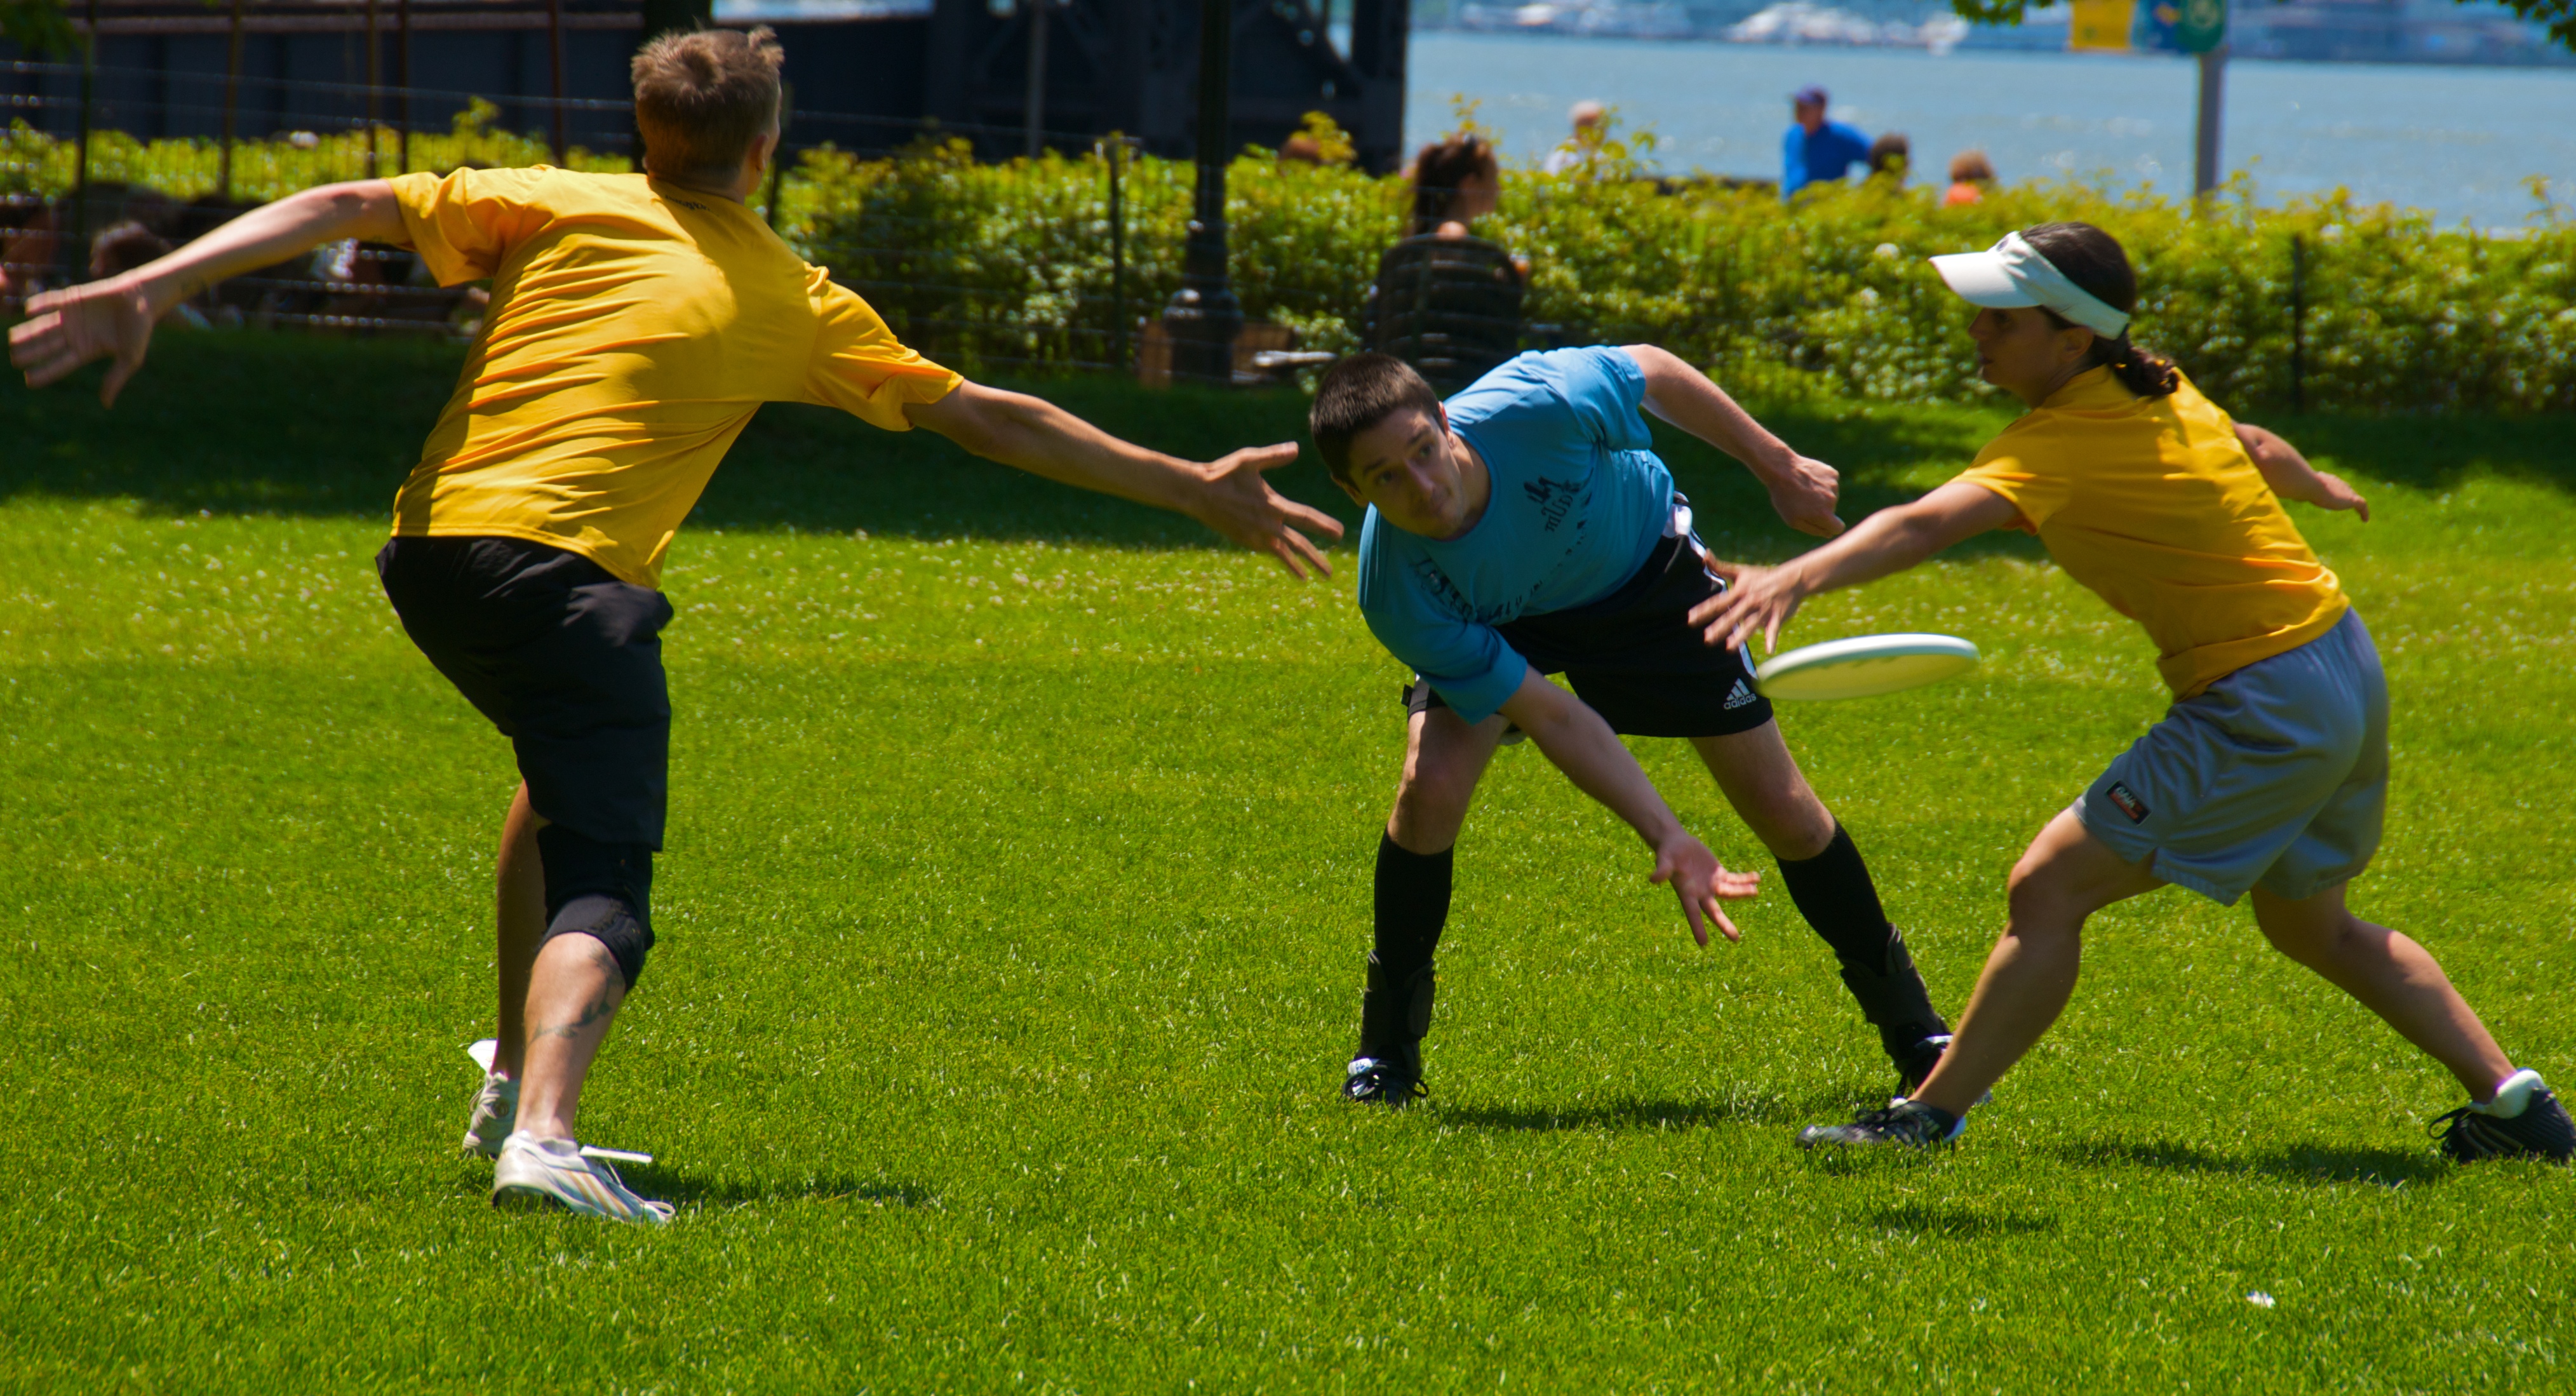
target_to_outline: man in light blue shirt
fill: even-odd
[[[1444,404],[1415,370],[1384,354],[1345,358],[1323,377],[1310,421],[1319,451],[1340,486],[1368,510],[1361,538],[1357,599],[1372,633],[1417,676],[1406,690],[1408,740],[1401,784],[1377,854],[1375,937],[1363,1000],[1360,1046],[1344,1088],[1350,1099],[1400,1106],[1419,1094],[1434,985],[1432,959],[1448,913],[1454,849],[1475,787],[1499,744],[1523,733],[1582,789],[1633,826],[1654,853],[1653,882],[1671,884],[1701,945],[1709,923],[1738,938],[1720,903],[1754,895],[1757,875],[1728,871],[1673,815],[1617,734],[1688,738],[1737,812],[1773,854],[1798,909],[1838,953],[1844,979],[1907,1085],[1928,1074],[1949,1038],[1851,840],[1803,780],[1741,651],[1707,646],[1687,612],[1721,591],[1642,415],[1650,411],[1744,462],[1767,486],[1780,517],[1810,534],[1837,534],[1835,471],[1790,450],[1705,377],[1665,350],[1640,344],[1520,354]],[[1547,680],[1563,672],[1573,693]]]
[[[1828,94],[1822,87],[1811,85],[1792,95],[1794,122],[1784,135],[1784,162],[1781,193],[1784,202],[1811,183],[1843,181],[1854,164],[1867,165],[1871,143],[1867,136],[1849,124],[1827,121]]]

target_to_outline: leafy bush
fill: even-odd
[[[2279,408],[2301,390],[2307,405],[2347,410],[2576,410],[2576,228],[2537,184],[2531,222],[2513,236],[2437,227],[2426,213],[2356,204],[2343,192],[2263,208],[2242,179],[2204,207],[2061,181],[2000,187],[1975,206],[1940,208],[1929,191],[1880,185],[1816,191],[1785,210],[1768,191],[1641,178],[1625,155],[1558,176],[1508,171],[1502,207],[1477,230],[1530,258],[1533,341],[1655,340],[1737,382],[1905,402],[1979,395],[1962,331],[1966,310],[1922,263],[1927,255],[1980,248],[2010,229],[2067,217],[2098,223],[2121,237],[2142,273],[2139,339],[2175,356],[2212,395],[2239,408]],[[1124,278],[1113,260],[1108,163],[1100,154],[978,165],[960,142],[926,142],[897,159],[862,160],[826,147],[804,153],[786,186],[777,222],[793,243],[872,299],[906,337],[963,365],[1070,366],[1111,361],[1123,319],[1130,333],[1177,290],[1195,173],[1188,164],[1142,158],[1123,166]],[[1230,166],[1228,212],[1234,282],[1248,316],[1293,325],[1310,347],[1354,349],[1378,254],[1401,234],[1407,194],[1400,180],[1274,159],[1253,149]],[[212,185],[211,145],[102,138],[95,177],[134,179],[186,196]],[[258,197],[352,173],[352,136],[330,136],[316,152],[245,142],[235,184]],[[413,141],[416,166],[542,159],[539,144],[463,122],[455,136]],[[20,127],[0,147],[0,169],[49,192],[68,184],[70,151]],[[2293,385],[2293,240],[2304,250],[2304,383]]]

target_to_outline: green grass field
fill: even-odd
[[[515,778],[507,749],[399,635],[371,575],[392,492],[448,388],[453,351],[365,343],[167,337],[121,407],[0,382],[0,1101],[0,1387],[14,1390],[1141,1391],[2576,1390],[2576,1177],[2546,1165],[2446,1166],[2420,1132],[2455,1087],[2362,1011],[2265,949],[2247,917],[2170,890],[2101,916],[2074,1009],[1949,1154],[1825,1167],[1791,1148],[1792,1131],[1886,1092],[1886,1072],[1818,943],[1775,887],[1741,913],[1745,943],[1697,951],[1631,835],[1523,746],[1499,759],[1464,842],[1431,1053],[1433,1106],[1399,1116],[1345,1106],[1374,849],[1402,749],[1397,670],[1356,619],[1349,572],[1307,587],[1172,520],[809,411],[763,414],[673,552],[674,812],[655,902],[662,943],[585,1099],[589,1140],[661,1155],[629,1180],[682,1208],[666,1231],[491,1211],[487,1166],[452,1153],[476,1077],[462,1046],[490,1032],[489,854]],[[2576,781],[2576,429],[2567,421],[2313,420],[2276,423],[2372,494],[2378,522],[2297,513],[2375,627],[2396,690],[2396,796],[2386,844],[2355,905],[2426,940],[2518,1060],[2576,1087],[2568,788]],[[2026,838],[2164,707],[2144,639],[2020,540],[1999,539],[1805,613],[1797,639],[1914,627],[1971,636],[1989,663],[1948,687],[1784,715],[1791,746],[1870,855],[1940,1000],[1956,1008],[2000,922],[2004,875]],[[2002,412],[1808,406],[1771,418],[1793,442],[1844,467],[1865,510],[1961,466]],[[1297,433],[1294,397],[1202,398],[1082,381],[1045,389],[1123,433],[1194,454]],[[1720,551],[1777,558],[1798,545],[1722,458],[1676,441],[1669,454]],[[1732,864],[1769,867],[1678,742],[1637,744],[1677,809]],[[1311,458],[1282,487],[1327,501]]]

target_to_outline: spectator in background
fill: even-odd
[[[1827,121],[1828,94],[1822,87],[1810,85],[1792,95],[1794,120],[1784,137],[1784,166],[1780,192],[1785,202],[1809,184],[1844,180],[1851,166],[1867,161],[1871,149],[1868,137],[1848,124]]]
[[[1971,205],[1981,202],[1984,188],[1994,182],[1995,174],[1986,156],[1980,151],[1971,150],[1960,153],[1950,162],[1948,172],[1951,183],[1943,196],[1942,203],[1945,207]]]
[[[1470,230],[1474,220],[1496,211],[1500,195],[1499,165],[1491,145],[1474,134],[1463,132],[1421,149],[1409,173],[1415,207],[1406,238],[1384,252],[1363,313],[1363,339],[1369,348],[1404,360],[1444,392],[1455,392],[1519,352],[1528,262]]]
[[[1413,189],[1414,216],[1408,234],[1455,239],[1470,237],[1469,223],[1495,211],[1500,202],[1499,164],[1492,146],[1479,136],[1463,132],[1421,149],[1408,176]]]
[[[1575,103],[1568,112],[1573,130],[1572,136],[1549,154],[1542,163],[1542,172],[1551,175],[1562,174],[1590,163],[1598,152],[1601,128],[1606,116],[1606,109],[1602,103],[1588,99]]]
[[[1889,177],[1898,185],[1904,184],[1910,165],[1910,141],[1902,133],[1886,133],[1872,142],[1866,155],[1869,178]]]

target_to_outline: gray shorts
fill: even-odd
[[[2388,776],[2386,684],[2376,650],[2357,612],[2349,611],[2331,630],[2302,646],[2227,674],[2199,695],[2181,702],[2114,762],[2071,807],[2092,837],[2132,864],[2154,857],[2154,875],[2229,905],[2255,886],[2286,899],[2300,900],[2342,884],[2366,868],[2381,839]]]

